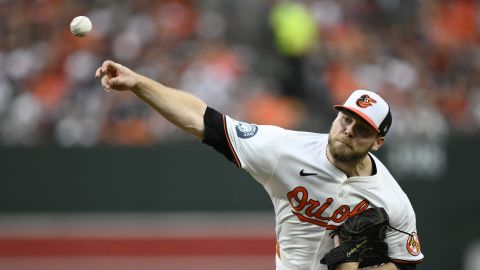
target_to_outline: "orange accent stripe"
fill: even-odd
[[[280,245],[278,241],[277,240],[276,247],[276,253],[279,258],[281,258],[280,255]]]
[[[392,259],[392,262],[402,264],[417,264],[423,262],[423,258],[422,260],[415,261],[411,261],[403,260]]]
[[[274,255],[271,249],[275,239],[268,237],[263,237],[259,238],[253,237],[197,238],[23,238],[19,238],[0,238],[0,258],[4,257],[21,256],[49,257],[56,256],[189,256],[196,255],[200,256],[261,255]]]
[[[240,168],[241,168],[241,164],[235,151],[232,145],[228,135],[227,129],[226,118],[224,114],[223,116],[223,121],[225,137],[226,137],[228,144],[235,159],[237,167]]]
[[[369,117],[360,111],[354,108],[348,107],[341,105],[336,105],[335,108],[342,108],[353,112],[359,116],[363,119],[370,125],[378,132],[380,132],[379,128],[376,125]]]

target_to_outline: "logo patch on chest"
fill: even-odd
[[[253,124],[250,124],[242,122],[237,122],[235,129],[236,129],[237,136],[241,138],[246,139],[253,137],[258,131],[258,126]]]

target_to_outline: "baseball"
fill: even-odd
[[[70,29],[72,33],[73,34],[78,37],[82,37],[89,33],[92,29],[92,23],[88,17],[84,16],[78,16],[74,18],[70,24]]]

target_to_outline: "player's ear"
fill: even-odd
[[[384,143],[385,142],[385,138],[383,136],[379,136],[379,134],[376,138],[376,139],[371,149],[374,151],[379,150]]]

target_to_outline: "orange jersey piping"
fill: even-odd
[[[235,159],[235,162],[238,168],[241,168],[241,164],[235,151],[231,143],[230,139],[228,135],[226,119],[225,115],[223,115],[223,121],[225,137],[226,137],[229,147]]]

